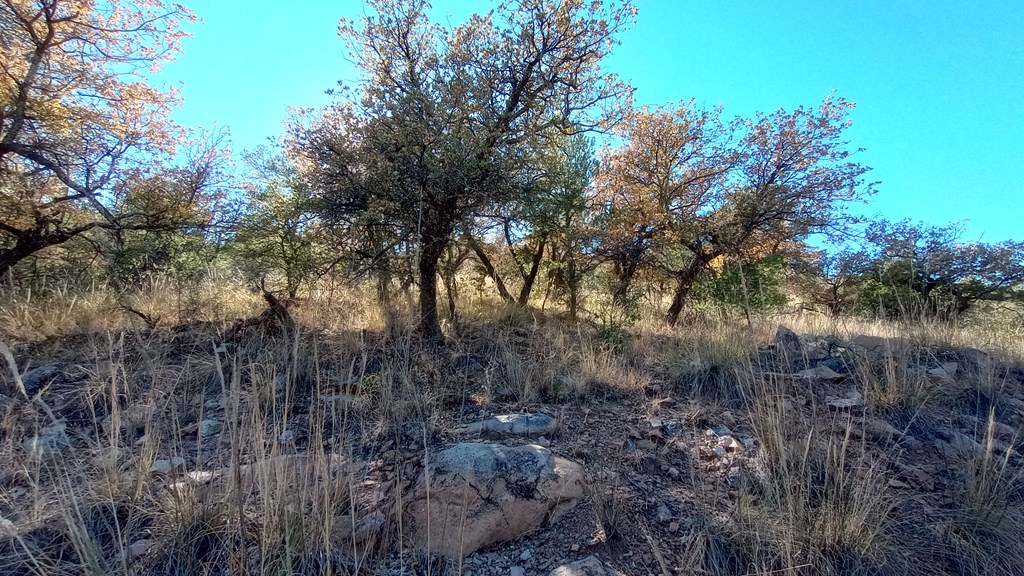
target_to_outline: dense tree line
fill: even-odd
[[[691,102],[635,107],[630,87],[603,67],[620,31],[636,17],[632,3],[573,0],[513,0],[453,28],[433,22],[426,1],[370,0],[366,17],[340,24],[340,35],[362,76],[337,91],[334,105],[298,114],[278,148],[249,152],[244,178],[228,182],[222,140],[173,125],[167,118],[177,96],[148,87],[144,72],[174,57],[184,36],[179,24],[193,17],[185,8],[159,1],[84,3],[67,0],[6,0],[0,7],[0,273],[12,278],[59,245],[97,254],[107,278],[120,290],[147,274],[166,274],[220,262],[293,301],[324,278],[370,281],[385,308],[401,293],[416,294],[419,332],[427,339],[441,340],[439,293],[454,318],[458,291],[469,280],[512,306],[559,304],[574,318],[602,298],[629,314],[645,296],[664,306],[665,321],[674,325],[690,302],[711,300],[749,310],[800,302],[832,315],[855,313],[956,318],[979,301],[1020,299],[1024,272],[1024,243],[961,242],[960,227],[877,221],[869,225],[847,212],[849,204],[868,200],[875,188],[845,137],[852,102],[830,95],[818,105],[734,119]]]

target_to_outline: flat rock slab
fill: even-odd
[[[845,397],[825,396],[825,402],[829,407],[837,409],[850,409],[866,405],[862,395],[856,391],[850,391]]]
[[[912,341],[906,338],[894,337],[885,337],[865,335],[859,335],[852,338],[848,343],[856,349],[875,354],[890,355],[912,348]]]
[[[415,484],[405,510],[408,540],[414,547],[454,558],[463,557],[491,544],[513,540],[557,521],[575,506],[584,493],[583,469],[579,464],[557,456],[537,444],[514,447],[488,443],[468,442],[455,445],[433,456]]]
[[[817,380],[840,381],[845,380],[846,377],[836,372],[827,366],[823,365],[820,365],[813,368],[809,368],[798,372],[793,376],[803,379],[812,380]]]
[[[519,414],[497,415],[487,419],[472,423],[457,431],[462,434],[492,437],[519,436],[534,436],[551,435],[557,431],[559,425],[557,419],[546,414],[538,413],[530,413],[526,414]]]
[[[606,568],[604,564],[595,556],[589,556],[580,560],[559,566],[550,572],[547,576],[614,576],[618,574],[616,571]]]

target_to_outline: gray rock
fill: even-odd
[[[790,329],[784,326],[780,325],[777,330],[774,338],[774,342],[776,349],[786,356],[790,360],[796,359],[802,355],[802,345],[799,336]]]
[[[718,425],[705,432],[705,435],[711,437],[719,437],[732,436],[733,432],[728,426],[724,425]],[[711,434],[708,434],[709,430]]]
[[[825,396],[825,402],[829,407],[837,409],[850,409],[862,406],[866,403],[864,399],[858,392],[854,391],[849,393],[848,393],[846,397]]]
[[[27,394],[31,397],[56,377],[60,372],[60,368],[55,364],[45,364],[32,369],[23,374],[21,378]]]
[[[952,448],[961,454],[970,457],[984,455],[985,448],[973,438],[955,430],[941,430],[937,433],[947,441]]]
[[[559,566],[550,572],[548,576],[614,576],[616,572],[605,567],[603,563],[595,556],[589,556],[580,560]]]
[[[523,550],[519,557],[521,561],[528,561],[532,556],[532,552],[533,551],[528,548]]]
[[[909,348],[911,343],[908,339],[895,337],[886,337],[863,335],[852,337],[849,344],[854,348],[860,351],[878,355],[890,356],[905,349]]]
[[[954,381],[954,378],[958,370],[959,365],[955,362],[947,362],[938,367],[927,370],[927,375],[941,381],[950,382]]]
[[[183,473],[186,466],[186,462],[184,458],[180,457],[174,457],[167,459],[158,459],[154,461],[151,467],[151,474],[158,475],[167,475]]]
[[[843,375],[850,373],[850,365],[840,356],[831,356],[818,363],[818,366],[827,368],[838,374]]]
[[[828,380],[832,381],[845,379],[845,377],[837,373],[827,366],[825,365],[820,365],[813,368],[809,368],[798,372],[793,375],[799,378],[810,380]]]
[[[43,428],[36,435],[22,443],[22,448],[33,457],[38,458],[59,454],[62,450],[70,446],[70,441],[66,433],[66,426],[63,422],[59,422]]]
[[[217,420],[202,420],[199,424],[198,429],[198,433],[201,438],[205,438],[213,436],[219,433],[223,428],[223,424]]]
[[[509,571],[509,576],[526,576],[526,571],[524,567],[520,566],[512,566]]]
[[[542,446],[530,445],[514,447],[485,443],[462,443],[434,455],[412,489],[405,511],[409,540],[414,547],[450,557],[463,557],[491,544],[513,540],[542,527],[556,522],[577,504],[584,493],[583,469],[579,464],[556,456]]]
[[[659,507],[657,512],[658,516],[658,520],[663,523],[667,522],[673,519],[674,516],[671,510],[666,504],[662,503]]]
[[[132,543],[124,552],[125,559],[130,562],[135,560],[149,552],[150,549],[155,545],[155,541],[150,539],[143,539]]]
[[[15,537],[18,533],[15,524],[11,521],[1,516],[0,517],[0,534],[9,537]]]
[[[341,532],[344,540],[351,540],[352,543],[357,544],[365,542],[381,532],[386,522],[386,518],[381,511],[375,511],[353,523],[350,516],[342,516],[339,520],[339,525],[343,527]]]
[[[729,452],[738,452],[742,451],[743,447],[740,442],[731,436],[724,436],[719,439],[719,446],[723,447]]]
[[[520,414],[497,415],[482,421],[472,423],[458,431],[464,434],[472,434],[490,437],[518,436],[535,436],[550,435],[556,432],[558,428],[558,421],[550,415],[540,413]]]

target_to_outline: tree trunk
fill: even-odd
[[[498,292],[503,301],[510,303],[514,302],[514,300],[483,248],[472,236],[467,233],[465,239],[483,266],[488,275],[494,282]]]
[[[619,306],[624,306],[628,299],[628,294],[631,283],[639,264],[638,260],[631,260],[624,265],[620,265],[617,276],[618,281],[612,296],[613,303]]]
[[[385,269],[377,270],[376,277],[377,280],[376,293],[378,305],[385,323],[385,333],[390,336],[395,334],[398,327],[396,313],[392,296],[392,279],[390,273]]]
[[[691,293],[694,282],[706,265],[703,260],[695,260],[689,267],[681,272],[677,276],[677,285],[673,295],[673,300],[666,314],[666,323],[670,326],[674,327],[677,323],[680,314],[688,297]]]
[[[569,313],[571,321],[576,321],[578,314],[578,280],[575,260],[571,257],[566,261],[566,281],[569,293]]]
[[[449,319],[453,325],[457,325],[457,292],[458,288],[456,275],[459,268],[464,257],[464,253],[459,253],[453,254],[449,249],[445,257],[442,276],[447,299]]]
[[[418,267],[419,275],[419,314],[418,331],[421,337],[430,342],[442,344],[444,341],[439,322],[437,300],[437,288],[438,264],[448,241],[448,236],[441,231],[434,229],[424,229],[421,235],[421,243]]]
[[[534,255],[529,273],[524,278],[524,283],[519,295],[518,302],[519,306],[527,306],[536,277],[538,273],[540,265],[543,259],[544,250],[546,246],[546,236],[542,236],[539,240],[537,248]]]

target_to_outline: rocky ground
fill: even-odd
[[[1,399],[3,416],[0,521],[5,535],[0,574],[69,573],[109,570],[136,573],[260,572],[271,545],[264,534],[292,512],[325,525],[302,546],[301,572],[476,575],[591,574],[900,573],[915,565],[920,573],[959,574],[994,565],[993,573],[1013,573],[1013,545],[989,546],[989,526],[1013,538],[1022,531],[1017,514],[1024,499],[1019,431],[1024,423],[1024,369],[987,351],[895,338],[798,335],[784,328],[732,364],[696,364],[671,373],[658,365],[659,353],[620,359],[648,376],[627,387],[595,377],[581,396],[542,389],[532,395],[508,393],[510,367],[489,343],[442,351],[369,344],[366,335],[331,345],[332,355],[254,352],[252,342],[221,342],[212,327],[195,326],[174,331],[75,337],[24,345],[14,352],[31,363]],[[997,519],[984,518],[961,533],[951,529],[979,498],[996,501]],[[526,361],[541,349],[528,336],[521,345]],[[982,565],[972,552],[1011,556]],[[213,510],[216,518],[200,522],[194,510]],[[171,526],[170,513],[188,517]]]

